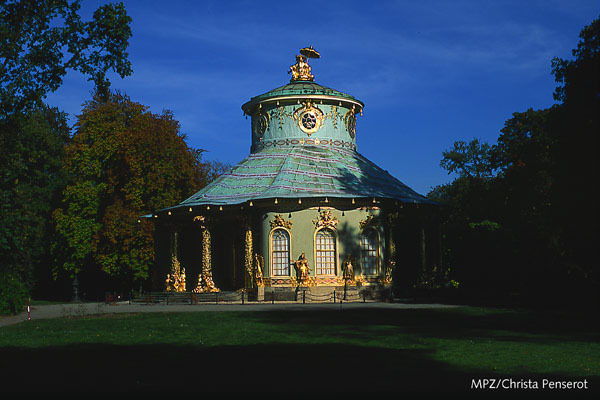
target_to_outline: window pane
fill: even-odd
[[[367,230],[362,232],[361,237],[361,265],[362,273],[366,275],[373,275],[377,273],[378,247],[378,236],[376,231],[372,229]]]
[[[289,235],[284,229],[277,229],[272,235],[272,254],[273,276],[288,276],[289,274],[290,263],[289,258]]]
[[[323,229],[317,233],[315,242],[316,258],[316,274],[321,275],[334,275],[336,271],[336,241],[335,234],[329,230]]]

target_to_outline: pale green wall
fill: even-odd
[[[321,104],[318,101],[313,105],[322,111],[325,117],[322,127],[318,130],[310,135],[304,132],[298,127],[297,123],[292,117],[296,111],[304,106],[303,104],[289,104],[281,105],[281,108],[272,103],[266,105],[262,108],[262,112],[269,115],[269,124],[262,138],[263,141],[269,141],[275,139],[307,138],[316,139],[335,139],[355,143],[355,138],[348,132],[344,118],[350,108],[337,105]],[[252,137],[253,147],[259,143],[257,136],[253,133]],[[254,128],[254,122],[250,125]]]
[[[316,230],[313,221],[319,219],[319,208],[315,208],[292,212],[289,219],[290,212],[270,212],[263,216],[260,228],[262,230],[260,248],[265,261],[264,276],[271,276],[270,239],[271,226],[270,222],[274,220],[275,216],[281,214],[285,220],[293,223],[291,229],[290,258],[296,261],[303,251],[312,270],[311,275],[315,273],[314,246],[314,239]],[[338,218],[337,235],[338,254],[337,267],[339,276],[341,263],[346,259],[346,255],[350,253],[355,261],[355,265],[360,262],[360,221],[365,220],[368,214],[379,216],[381,210],[376,209],[370,210],[355,209],[342,212],[341,210],[331,209],[332,215]],[[379,265],[380,269],[383,262],[383,258],[385,242],[385,237],[382,224],[378,223],[375,227],[379,234]],[[291,276],[295,276],[294,268],[291,268]]]

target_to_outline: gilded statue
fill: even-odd
[[[342,266],[343,274],[344,279],[348,281],[353,281],[354,279],[354,269],[351,261],[351,257],[350,254],[348,254]]]
[[[263,257],[255,252],[254,257],[254,274],[255,282],[258,286],[262,286],[263,282],[263,277],[262,268],[264,261]]]
[[[307,57],[300,55],[296,55],[296,63],[290,67],[288,74],[292,73],[292,77],[291,81],[296,81],[300,80],[307,81],[313,81],[315,76],[311,74],[311,68],[307,61]]]
[[[308,274],[311,270],[308,261],[305,256],[305,253],[302,253],[298,260],[294,262],[296,271],[297,279],[300,282],[305,282],[308,278]]]

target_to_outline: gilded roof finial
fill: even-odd
[[[314,75],[311,74],[311,68],[308,62],[308,58],[320,58],[320,54],[311,46],[307,47],[300,50],[300,55],[296,55],[296,64],[290,66],[288,73],[292,73],[292,77],[291,82],[296,81],[314,81]]]

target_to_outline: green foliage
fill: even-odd
[[[600,47],[600,22],[596,20],[580,34],[582,40],[574,51],[575,61],[553,60],[553,73],[562,86],[557,89],[555,98],[563,102],[547,109],[515,113],[505,124],[495,144],[488,146],[475,139],[469,143],[457,142],[451,150],[443,153],[442,167],[459,176],[452,183],[435,188],[429,196],[446,205],[444,218],[446,262],[457,273],[457,280],[472,290],[507,293],[511,291],[548,296],[546,300],[557,292],[592,295],[598,284],[598,269],[595,262],[596,230],[597,206],[590,202],[597,179],[597,136],[600,98],[591,82],[598,82]]]
[[[65,115],[57,110],[44,107],[27,116],[12,117],[9,121],[0,121],[0,149],[0,216],[0,260],[0,275],[7,275],[5,283],[11,287],[16,287],[19,294],[22,288],[30,288],[35,278],[39,278],[48,268],[49,243],[52,236],[51,213],[64,186],[64,176],[61,169],[61,161],[64,151],[64,145],[69,139],[69,131]],[[7,301],[4,296],[15,291],[8,289],[0,292],[0,301]],[[13,285],[19,280],[18,286]]]
[[[51,213],[57,204],[57,199],[64,186],[64,180],[61,161],[69,132],[64,114],[57,110],[48,108],[41,102],[46,94],[57,89],[68,70],[80,71],[93,80],[100,91],[106,92],[108,85],[105,74],[112,69],[122,77],[132,73],[125,49],[131,33],[129,26],[131,21],[122,4],[106,4],[97,9],[90,22],[83,22],[79,15],[80,1],[54,0],[34,1],[30,0],[14,1],[0,1],[0,149],[0,258],[0,275],[9,274],[11,278],[7,282],[20,282],[19,287],[32,288],[34,279],[45,279],[50,267],[49,249],[53,231]],[[9,292],[3,291],[0,295],[0,300]]]
[[[15,314],[21,311],[29,294],[30,289],[27,280],[14,271],[3,271],[0,275],[0,314]]]
[[[470,177],[479,178],[489,177],[493,176],[494,169],[492,163],[492,156],[491,149],[488,143],[482,142],[478,139],[472,139],[469,143],[462,141],[456,141],[451,150],[443,152],[443,158],[440,165],[450,173],[455,173],[462,177],[466,176]]]
[[[154,115],[146,107],[132,101],[126,95],[111,92],[107,101],[99,94],[86,104],[77,122],[71,143],[67,146],[64,167],[70,179],[63,193],[62,205],[53,212],[58,239],[55,245],[54,252],[60,261],[54,271],[56,275],[65,274],[72,276],[81,272],[88,273],[99,270],[123,285],[120,289],[131,288],[134,282],[143,282],[148,276],[148,269],[154,259],[153,224],[141,216],[177,203],[188,197],[208,182],[214,170],[211,164],[204,163],[201,157],[202,151],[189,148],[179,130],[179,124],[169,111]]]
[[[126,50],[131,32],[130,28],[131,18],[127,15],[123,4],[104,4],[96,10],[91,21],[84,23],[79,15],[80,1],[54,0],[35,1],[31,0],[11,1],[0,1],[0,116],[22,113],[41,105],[41,101],[48,92],[55,91],[62,83],[62,78],[69,69],[79,71],[88,76],[104,93],[108,86],[106,71],[113,70],[123,77],[131,74],[131,68]]]

